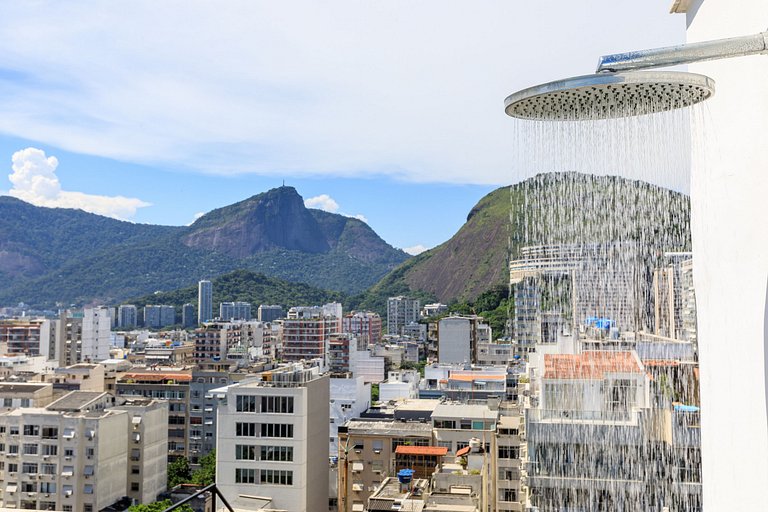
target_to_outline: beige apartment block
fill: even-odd
[[[300,363],[293,363],[226,387],[225,400],[218,408],[217,469],[217,487],[234,507],[255,510],[260,508],[301,512],[324,512],[328,510],[329,474],[329,376],[320,374],[319,367],[306,367]]]
[[[53,385],[49,383],[25,382],[4,382],[0,384],[0,403],[2,406],[2,410],[8,411],[22,407],[43,407],[49,404],[53,401]]]

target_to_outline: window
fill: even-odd
[[[41,473],[45,475],[55,475],[57,472],[57,465],[55,464],[42,464],[41,467]]]
[[[83,512],[93,512],[93,505],[91,504],[84,504],[83,508]]]
[[[252,484],[256,483],[256,470],[247,468],[235,468],[235,483],[241,483]]]
[[[61,476],[66,476],[64,477],[73,476],[74,472],[74,467],[72,466],[64,466],[62,470]]]
[[[84,465],[84,475],[87,476],[92,476],[94,473],[94,466],[90,465],[86,465],[85,467]]]
[[[519,447],[515,447],[499,446],[498,449],[498,458],[503,459],[519,459]]]
[[[131,458],[130,456],[131,461],[139,461],[140,459],[140,450],[138,449],[132,449],[131,452]],[[169,445],[169,451],[170,449],[170,443]]]
[[[261,412],[266,413],[294,413],[294,397],[274,396],[261,396]]]
[[[17,445],[9,445],[8,448],[8,453],[11,454],[18,454],[19,452],[19,446]]]
[[[37,455],[38,453],[38,445],[36,444],[25,443],[23,446],[23,454],[28,455]]]
[[[252,445],[236,445],[235,456],[235,460],[256,460],[256,446]]]
[[[261,437],[270,437],[293,438],[293,424],[261,424]]]
[[[84,494],[93,494],[93,485],[91,484],[85,484],[83,490]]]
[[[63,439],[70,440],[74,438],[75,436],[75,430],[72,428],[65,428],[64,431],[63,436],[62,434]]]
[[[135,465],[131,467],[131,474],[136,475],[140,474],[140,470],[139,466],[135,466]]]
[[[37,474],[38,472],[38,464],[36,463],[32,463],[24,462],[22,465],[22,473],[29,474]]]
[[[384,461],[380,460],[375,460],[373,461],[372,462],[372,468],[371,468],[374,473],[383,473],[384,471]]]
[[[264,484],[283,485],[293,485],[292,477],[294,472],[287,470],[278,470],[262,469],[260,472],[260,483]]]
[[[257,412],[256,405],[257,397],[249,395],[236,395],[236,412]]]
[[[3,401],[3,406],[6,407],[12,407],[12,399],[10,398],[4,398]]]
[[[42,430],[42,438],[47,439],[57,439],[58,437],[58,428],[56,427],[43,427]]]
[[[373,449],[375,453],[380,453],[383,449],[383,440],[373,440],[372,443],[372,449]]]
[[[43,493],[48,493],[53,494],[57,492],[57,487],[56,482],[41,482],[40,487],[40,492]]]
[[[66,457],[70,457],[74,456],[74,449],[70,448],[66,448],[64,451],[64,456]]]
[[[360,450],[364,449],[364,441],[361,439],[359,439],[355,441],[353,447],[356,450]]]
[[[434,428],[454,429],[456,428],[455,421],[451,420],[435,420],[434,423]]]
[[[236,422],[236,436],[243,437],[255,437],[257,428],[256,429],[257,423],[248,423]]]
[[[39,430],[40,430],[38,425],[24,425],[23,430],[25,436],[38,436],[39,434]]]
[[[286,461],[288,462],[293,461],[293,447],[275,446],[260,446],[260,460],[269,461]]]
[[[62,509],[63,511],[64,512],[72,512],[73,508],[72,509],[72,505],[63,505]],[[71,496],[71,492],[70,490],[70,494]]]
[[[95,451],[93,447],[88,447],[85,449],[85,453],[86,457],[91,458],[94,456]]]
[[[22,482],[21,487],[22,492],[26,492],[28,493],[33,492],[37,492],[37,483],[27,482]]]
[[[139,491],[140,484],[137,482],[132,482],[131,485],[131,491],[135,492]]]
[[[514,502],[518,501],[517,500],[517,491],[514,489],[504,489],[503,492],[503,501]]]
[[[9,427],[9,435],[14,435],[18,436],[19,434],[19,427],[17,426],[13,426]]]

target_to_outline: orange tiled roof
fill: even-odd
[[[675,367],[679,366],[679,362],[674,360],[654,359],[650,359],[652,360],[647,360],[643,361],[645,366],[664,366]]]
[[[545,364],[544,379],[576,379],[603,380],[605,373],[641,373],[643,369],[633,354],[628,351],[589,351],[578,355],[562,354],[551,354],[545,355]]]
[[[428,446],[410,446],[400,445],[396,447],[396,454],[405,455],[422,455],[445,456],[448,451],[448,447]]]

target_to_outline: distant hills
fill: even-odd
[[[74,303],[116,303],[129,298],[143,297],[136,302],[167,303],[177,305],[196,301],[194,285],[199,278],[222,276],[214,287],[216,300],[245,300],[253,303],[306,304],[342,300],[346,309],[370,309],[385,313],[386,297],[405,294],[427,301],[472,301],[485,292],[507,283],[509,257],[516,258],[521,246],[543,243],[587,243],[613,241],[637,241],[660,255],[663,251],[690,250],[689,198],[685,195],[639,181],[574,173],[545,173],[512,186],[499,188],[482,198],[468,214],[466,223],[446,242],[413,258],[387,244],[366,224],[358,220],[304,207],[302,198],[292,187],[280,187],[206,214],[188,228],[132,224],[74,210],[39,208],[9,197],[0,197],[0,277],[5,285],[0,290],[0,303],[50,304],[56,300]]]
[[[405,294],[443,302],[474,300],[485,291],[508,282],[508,257],[517,258],[521,246],[545,243],[591,243],[615,241],[640,242],[656,251],[673,251],[690,250],[690,208],[688,196],[643,182],[616,177],[586,175],[577,173],[546,173],[514,185],[497,189],[481,199],[469,212],[466,222],[452,238],[440,245],[404,262],[366,292],[353,300],[357,306],[381,310],[388,295]]]
[[[159,226],[124,222],[76,210],[38,207],[8,196],[0,196],[0,277],[4,285],[0,289],[0,305],[21,302],[36,305],[51,305],[58,300],[66,304],[113,303],[159,290],[173,290],[194,284],[200,278],[218,276],[234,270],[243,269],[327,289],[356,293],[366,289],[410,256],[386,243],[366,224],[359,220],[305,207],[301,197],[293,187],[280,187],[208,213],[188,227]]]

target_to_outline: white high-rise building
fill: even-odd
[[[251,320],[251,304],[247,302],[221,302],[220,307],[219,318],[225,321],[240,320],[247,321]]]
[[[328,510],[329,479],[328,463],[329,449],[329,376],[320,374],[319,367],[308,367],[296,362],[226,388],[226,400],[218,408],[217,466],[216,471],[218,488],[234,508],[253,509],[264,508],[296,512],[324,512]]]
[[[213,316],[212,285],[211,281],[205,280],[201,280],[198,284],[198,324],[212,320]]]
[[[98,362],[109,358],[111,323],[111,318],[109,308],[102,306],[91,308],[84,308],[83,312],[82,327],[82,339],[80,359],[78,362]]]

